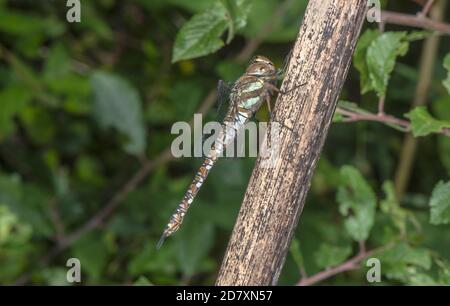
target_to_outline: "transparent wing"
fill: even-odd
[[[228,109],[229,109],[230,105],[230,97],[233,84],[232,82],[222,81],[224,80],[220,80],[218,81],[217,90],[217,116],[216,121],[221,122],[224,118]]]
[[[292,57],[293,49],[291,48],[288,54],[285,58],[283,62],[283,66],[279,69],[278,70],[278,77],[280,80],[284,78],[285,74],[287,71],[288,66],[291,58]]]
[[[214,108],[214,112],[212,112],[211,116],[208,116],[209,120],[217,122],[222,124],[228,110],[230,106],[230,96],[233,84],[232,82],[222,81],[224,80],[219,80],[217,86],[217,99]],[[211,137],[213,133],[208,133],[204,132],[203,137],[203,144],[205,144],[205,141]],[[203,152],[206,153],[208,152]]]

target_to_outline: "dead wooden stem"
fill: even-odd
[[[216,282],[217,285],[276,285],[279,276],[310,185],[311,179],[330,125],[339,95],[345,80],[359,33],[366,14],[367,0],[311,0],[308,5],[281,90],[286,93],[278,97],[273,118],[283,126],[279,138],[280,147],[276,154],[272,151],[274,161],[269,168],[261,156],[257,160]]]

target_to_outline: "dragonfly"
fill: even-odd
[[[233,141],[238,130],[251,120],[260,107],[266,102],[271,113],[270,101],[273,94],[280,91],[276,86],[276,82],[280,78],[281,70],[276,69],[273,63],[268,58],[259,55],[253,58],[243,75],[232,84],[229,96],[229,106],[222,124],[222,128],[219,133],[209,152],[195,175],[193,180],[175,211],[170,218],[157,245],[157,250],[161,247],[166,238],[174,234],[180,227],[188,210],[206,179],[210,171],[226,147]]]

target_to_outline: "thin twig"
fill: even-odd
[[[308,286],[312,285],[336,275],[345,272],[359,269],[362,261],[367,258],[371,256],[375,253],[379,252],[391,247],[392,243],[385,246],[374,249],[370,251],[366,251],[365,241],[359,241],[359,251],[357,255],[340,264],[336,266],[320,272],[309,277],[305,278],[302,277],[300,281],[295,285],[300,286]]]
[[[384,113],[385,98],[383,95],[382,99],[381,97],[378,103],[378,115],[383,115]]]
[[[378,122],[390,125],[394,125],[400,127],[403,131],[407,132],[411,131],[411,124],[409,121],[397,118],[391,115],[386,114],[382,113],[376,114],[365,112],[367,113],[359,113],[351,111],[341,107],[337,107],[335,112],[344,116],[343,121],[344,122],[370,121]],[[436,134],[441,134],[446,136],[450,136],[450,129],[445,128]]]
[[[427,37],[424,43],[420,59],[419,71],[418,75],[419,77],[416,85],[416,89],[412,106],[415,107],[425,105],[430,95],[430,86],[432,81],[436,58],[438,54],[440,38],[437,36]],[[408,185],[410,178],[417,148],[417,139],[409,134],[404,137],[397,168],[395,172],[395,190],[398,199],[401,199]],[[442,21],[445,16],[446,0],[441,0],[433,6],[429,16],[434,20]]]
[[[336,275],[348,271],[355,270],[359,269],[361,261],[370,256],[376,251],[374,250],[367,252],[365,248],[365,243],[360,241],[359,246],[359,251],[357,255],[351,258],[343,263],[336,266],[320,272],[309,277],[305,278],[302,277],[300,281],[297,284],[297,286],[309,286]]]
[[[434,3],[434,0],[428,0],[426,4],[424,6],[421,12],[418,13],[418,16],[422,18],[427,16],[432,7]]]
[[[409,131],[410,127],[410,122],[406,120],[400,119],[390,115],[382,113],[383,114],[363,113],[358,113],[347,110],[341,107],[336,108],[336,113],[342,114],[344,117],[343,122],[369,121],[373,121],[388,124],[393,124],[401,127]]]
[[[437,31],[445,34],[450,35],[450,24],[441,22],[435,21],[424,16],[424,17],[420,16],[395,12],[387,11],[382,11],[381,16],[381,23],[387,23],[400,25],[414,27],[422,28],[424,29]]]

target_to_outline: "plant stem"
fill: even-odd
[[[416,91],[412,106],[415,107],[426,104],[427,98],[432,77],[435,60],[438,52],[439,40],[440,38],[436,36],[431,36],[425,40],[420,61],[419,75],[419,79],[416,87]],[[406,189],[410,179],[412,167],[415,157],[417,146],[417,140],[411,135],[406,135],[404,139],[397,169],[395,175],[395,189],[397,197],[400,201]],[[438,21],[443,20],[446,3],[446,0],[442,0],[434,6],[431,12],[431,17]]]

